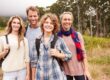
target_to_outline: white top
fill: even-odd
[[[24,44],[22,40],[20,43],[20,47],[18,50],[18,40],[16,36],[11,34],[9,34],[8,37],[9,44],[10,48],[10,52],[4,61],[3,60],[2,66],[2,70],[5,72],[15,71],[20,70],[24,68],[26,68],[26,66],[25,62],[29,62],[30,61],[29,57],[29,53],[28,42],[26,38],[24,38]],[[6,44],[6,40],[5,36],[1,36],[0,39],[0,52],[2,52],[4,47]]]

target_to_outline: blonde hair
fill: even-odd
[[[20,47],[20,43],[23,39],[24,41],[24,36],[25,26],[23,21],[21,17],[17,16],[14,16],[10,17],[10,18],[7,23],[6,32],[7,35],[11,33],[12,31],[12,22],[15,18],[19,20],[20,22],[20,28],[18,32],[18,49]]]
[[[54,26],[54,29],[52,33],[55,34],[57,32],[58,32],[59,27],[59,23],[58,18],[55,14],[51,13],[47,13],[43,15],[40,20],[40,25],[42,32],[44,32],[43,29],[43,25],[46,19],[49,18],[50,18]]]
[[[73,22],[74,18],[72,12],[66,11],[68,12],[63,12],[60,16],[60,20],[62,20],[63,16],[66,14],[72,15],[71,16]]]

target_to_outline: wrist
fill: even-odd
[[[3,51],[2,54],[1,54],[3,58],[4,58],[4,57],[6,53],[7,52]]]

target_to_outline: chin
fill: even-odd
[[[44,32],[51,33],[52,33],[52,31],[48,31],[50,30]]]

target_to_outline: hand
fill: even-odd
[[[89,78],[88,79],[89,80],[93,80],[89,72],[87,70],[85,73],[85,78]],[[84,79],[86,80],[88,80],[86,79]]]
[[[60,55],[58,50],[56,49],[50,49],[50,55],[53,56],[58,57]]]
[[[30,75],[28,75],[30,74],[26,75],[26,80],[30,80]]]
[[[7,44],[4,46],[3,55],[6,55],[9,51],[10,48],[8,44]]]
[[[30,80],[30,78],[27,74],[26,76],[26,80]]]

